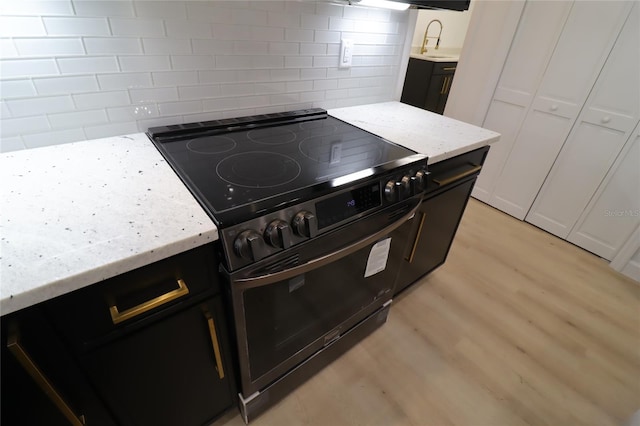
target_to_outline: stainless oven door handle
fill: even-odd
[[[340,259],[353,253],[373,243],[398,228],[413,216],[417,211],[420,204],[419,201],[410,211],[391,224],[373,234],[361,239],[356,242],[326,255],[317,258],[300,265],[281,271],[271,274],[260,275],[256,277],[240,278],[234,280],[234,284],[238,284],[245,288],[249,288],[261,286],[284,280],[306,273]]]

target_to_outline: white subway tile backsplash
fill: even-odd
[[[246,55],[263,55],[268,53],[268,48],[269,44],[267,42],[253,41],[237,41],[233,43],[233,51],[235,54]]]
[[[55,60],[51,59],[18,59],[14,60],[2,60],[0,63],[0,78],[10,78],[29,77],[51,75],[55,75],[59,73]]]
[[[59,112],[65,112],[74,110],[74,105],[70,96],[67,95],[63,96],[59,96],[43,97],[23,99],[7,100],[6,102],[13,117],[33,116],[38,115]]]
[[[95,55],[116,54],[120,55],[137,54],[143,53],[139,38],[104,37],[106,38],[84,38],[84,43],[87,53],[91,55]]]
[[[234,25],[264,26],[267,25],[267,11],[262,10],[250,9],[246,9],[234,8],[231,13],[231,19],[230,23]]]
[[[171,64],[169,56],[160,56],[146,55],[144,56],[130,56],[120,57],[119,60],[120,67],[122,71],[162,71],[171,69]]]
[[[286,85],[286,92],[292,93],[291,92],[311,91],[313,88],[313,81],[311,80],[307,80],[303,81],[299,81],[287,82]]]
[[[301,27],[306,29],[327,30],[329,27],[329,17],[320,15],[310,14],[303,14],[301,17]]]
[[[131,36],[150,37],[165,36],[163,21],[158,19],[130,18],[110,18],[109,21],[112,33],[115,36]]]
[[[210,69],[214,68],[214,57],[210,55],[171,55],[171,61],[172,69],[179,70],[193,70]]]
[[[0,51],[3,59],[15,58],[19,56],[18,52],[16,48],[12,39],[2,38],[4,39],[0,39]]]
[[[45,115],[34,116],[21,118],[3,118],[2,122],[2,126],[0,126],[0,134],[3,138],[16,136],[25,133],[25,129],[29,129],[29,133],[37,133],[49,130],[50,126],[48,121]]]
[[[94,125],[107,123],[108,119],[105,110],[101,109],[99,110],[87,110],[68,113],[54,114],[49,114],[48,118],[52,128],[55,129],[70,129],[77,128],[79,123],[83,123],[83,125]]]
[[[179,18],[186,18],[186,2],[182,1],[160,1],[145,0],[141,1],[135,1],[134,4],[137,17],[157,17],[178,19]]]
[[[12,137],[4,137],[0,138],[0,152],[8,152],[22,150],[26,148],[20,136],[16,136]]]
[[[152,73],[153,85],[156,87],[171,86],[190,85],[194,85],[198,83],[198,77],[197,72],[193,71],[171,71],[167,72],[156,72]]]
[[[34,37],[47,35],[41,17],[18,17],[0,16],[0,37]]]
[[[191,53],[191,43],[189,39],[156,38],[144,38],[142,41],[143,49],[145,54],[155,55],[160,54],[187,54]]]
[[[87,139],[95,139],[113,136],[123,135],[130,134],[138,132],[138,128],[136,122],[127,122],[123,123],[115,123],[103,125],[83,127],[85,128],[83,129]]]
[[[281,41],[285,40],[285,32],[283,28],[260,27],[256,26],[251,28],[251,40],[274,41]]]
[[[224,84],[220,86],[222,96],[238,96],[254,94],[255,92],[255,88],[253,84],[249,83],[243,83],[239,84]]]
[[[42,18],[48,35],[59,36],[93,36],[110,35],[107,18],[69,17],[46,17]]]
[[[29,15],[33,16],[48,15],[73,15],[74,13],[70,0],[29,0],[15,1],[5,0],[0,3],[0,14],[7,16],[10,15]]]
[[[81,16],[96,16],[100,17],[109,16],[121,16],[134,17],[133,1],[120,0],[116,1],[110,0],[74,0],[73,3],[76,15]]]
[[[0,80],[0,95],[2,99],[18,98],[35,96],[36,92],[35,87],[30,79],[23,79],[21,80]]]
[[[199,101],[185,101],[164,103],[160,103],[158,106],[159,111],[161,115],[174,115],[191,114],[203,112],[202,101],[198,100]]]
[[[300,101],[305,102],[309,102],[320,101],[325,99],[325,92],[323,91],[315,91],[311,92],[304,92],[300,93]]]
[[[327,53],[327,43],[300,43],[300,54],[305,55],[322,55]]]
[[[264,107],[270,105],[270,97],[265,95],[261,95],[258,96],[241,97],[237,99],[237,103],[238,107],[243,108],[249,108]]]
[[[28,148],[35,148],[55,145],[86,140],[86,136],[82,129],[68,129],[70,130],[50,131],[44,133],[23,135],[22,137],[25,145]]]
[[[79,55],[84,55],[85,51],[81,38],[31,38],[27,39],[13,39],[18,52],[21,57],[48,57],[52,56]]]
[[[273,69],[269,71],[271,81],[286,81],[299,80],[301,71],[297,69],[283,69],[281,70],[277,69]]]
[[[192,39],[191,42],[194,54],[211,54],[224,55],[233,53],[233,49],[234,41],[230,40],[223,40],[201,39]]]
[[[232,10],[228,8],[225,8],[223,2],[212,2],[196,1],[187,3],[187,18],[191,21],[203,21],[213,23],[231,23]]]
[[[259,113],[274,112],[316,106],[325,108],[392,99],[405,43],[409,12],[390,12],[379,9],[344,5],[322,0],[259,0],[253,1],[189,0],[59,0],[50,2],[17,0],[0,3],[0,48],[2,52],[0,67],[0,88],[2,95],[0,126],[4,141],[0,150],[19,149],[43,144],[68,142],[75,138],[93,138],[146,130],[150,126]],[[337,68],[341,38],[351,38],[355,41],[353,67]],[[55,134],[47,140],[47,132]]]
[[[146,104],[142,105],[119,107],[112,107],[106,109],[109,121],[114,122],[137,121],[159,116],[158,108],[156,104]]]
[[[78,58],[60,58],[56,60],[61,73],[66,74],[76,74],[99,73],[105,73],[119,71],[118,63],[115,57],[80,57]]]
[[[326,68],[314,68],[312,69],[304,69],[300,70],[300,78],[304,80],[310,79],[314,80],[317,79],[322,79],[326,78],[327,74],[327,72]]]
[[[221,90],[219,85],[199,85],[195,86],[184,86],[178,87],[178,94],[180,99],[185,100],[192,100],[212,98],[219,97],[221,94]]]
[[[106,74],[98,75],[97,78],[101,89],[106,91],[133,88],[144,88],[153,86],[153,84],[150,73],[119,73],[117,74]]]
[[[270,42],[268,45],[268,51],[270,54],[285,55],[297,55],[300,51],[300,43],[276,42]]]
[[[184,20],[165,20],[165,26],[167,37],[180,38],[210,38],[212,34],[211,24],[207,22],[196,22]]]
[[[129,92],[132,102],[137,103],[152,103],[172,101],[178,101],[178,95],[177,88],[173,87],[168,88],[161,88],[139,89],[130,89]]]
[[[327,3],[318,3],[316,6],[316,14],[320,15],[332,17],[342,17],[343,13],[344,7],[340,5]]]
[[[127,91],[121,91],[98,92],[96,93],[78,94],[72,95],[73,101],[78,110],[85,110],[110,107],[129,105],[131,102]]]
[[[213,39],[218,40],[229,40],[233,41],[240,40],[252,40],[252,27],[244,25],[218,24],[213,24],[212,27],[213,35]]]
[[[268,94],[286,93],[286,84],[283,82],[265,82],[263,83],[256,83],[254,86],[255,94],[259,95]]]
[[[299,42],[314,42],[314,31],[307,29],[285,28],[284,31],[284,40],[288,41]]]
[[[299,28],[301,23],[301,14],[294,14],[284,13],[279,11],[277,12],[268,12],[267,19],[267,25],[272,27],[287,28]]]
[[[341,37],[341,33],[337,31],[314,31],[314,41],[317,43],[340,43]]]
[[[338,80],[336,79],[324,79],[320,80],[315,80],[313,83],[313,90],[315,90],[336,89],[338,86]]]
[[[286,56],[285,59],[285,68],[308,68],[312,67],[313,63],[313,56]]]
[[[87,92],[95,92],[99,90],[97,80],[95,75],[87,75],[83,76],[71,76],[69,77],[63,76],[47,78],[34,78],[33,81],[39,95],[58,95]]]

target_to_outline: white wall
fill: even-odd
[[[474,2],[472,1],[470,10],[462,11],[436,10],[430,10],[422,9],[418,11],[418,18],[411,46],[414,48],[420,48],[422,44],[425,31],[429,22],[434,19],[440,20],[443,25],[440,44],[440,48],[461,48],[464,42],[466,33],[473,10]],[[429,36],[437,36],[439,32],[440,27],[437,23],[433,23],[429,29]],[[427,49],[435,47],[435,39],[428,39]]]
[[[1,0],[0,5],[0,151],[8,151],[143,131],[152,126],[312,107],[330,108],[393,100],[404,49],[410,12],[340,5],[322,1],[239,1],[59,0],[51,1]],[[337,69],[340,38],[352,38],[355,42],[353,68]]]

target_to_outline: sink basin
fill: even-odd
[[[416,53],[410,55],[410,57],[418,59],[431,61],[436,62],[457,62],[459,59],[459,55],[455,54],[435,53],[428,52],[423,54]]]

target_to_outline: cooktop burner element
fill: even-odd
[[[236,147],[236,143],[233,139],[223,136],[208,136],[191,140],[186,145],[189,150],[196,153],[207,154],[217,154],[227,152],[232,150]]]
[[[233,155],[225,158],[218,163],[216,171],[220,178],[232,185],[248,188],[271,188],[289,183],[299,176],[301,169],[299,164],[292,158],[282,154],[272,152],[260,151],[252,151]]]
[[[415,153],[331,116],[320,108],[288,112],[149,128],[147,134],[169,163],[220,228],[249,219],[300,200],[310,199],[336,190],[343,182],[381,173],[406,164]]]
[[[291,143],[295,141],[297,137],[295,133],[290,129],[275,127],[273,128],[266,128],[254,130],[250,130],[247,134],[247,137],[251,140],[257,143],[269,145],[278,145]]]

